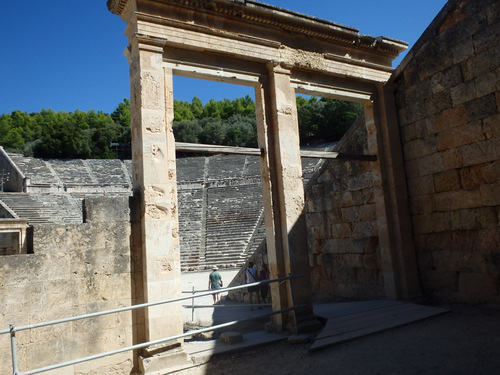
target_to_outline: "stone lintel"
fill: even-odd
[[[256,71],[262,74],[261,69],[256,68],[251,65],[257,63],[265,64],[269,62],[280,64],[287,69],[298,69],[326,73],[341,77],[376,82],[386,82],[393,70],[387,57],[370,60],[371,56],[360,51],[354,51],[351,46],[333,46],[337,53],[326,53],[292,47],[279,43],[262,43],[260,38],[253,36],[247,36],[243,38],[241,33],[227,32],[222,33],[211,29],[194,30],[191,23],[181,22],[177,25],[158,25],[151,20],[145,21],[140,18],[136,35],[140,36],[142,42],[152,44],[155,40],[159,40],[158,47],[163,41],[166,53],[165,60],[177,65],[177,71],[182,66],[186,65],[188,70],[192,70],[196,72],[206,66],[210,67],[210,60],[217,60],[217,56],[227,58],[228,62],[217,61],[225,70],[229,69],[229,72],[241,70],[242,58],[245,66],[251,71]],[[218,73],[221,69],[214,69],[212,73]],[[325,48],[321,44],[316,49]],[[236,63],[230,64],[233,59]],[[210,53],[213,57],[209,58]]]
[[[135,2],[136,6],[136,13],[145,11],[150,14],[157,13],[168,14],[171,19],[195,21],[198,26],[206,26],[206,32],[214,31],[211,22],[215,19],[222,20],[227,24],[225,28],[229,28],[233,19],[238,19],[239,28],[251,29],[257,27],[263,29],[272,29],[271,34],[275,34],[278,28],[284,32],[319,40],[329,44],[339,44],[347,48],[368,52],[372,55],[393,59],[400,53],[407,49],[408,44],[404,42],[382,36],[376,37],[360,34],[358,29],[259,2],[252,1],[238,2],[223,0],[204,1],[200,0],[186,0],[182,1],[170,0],[156,1],[150,11],[151,0],[109,0],[107,4],[110,11],[121,16],[128,3]],[[168,9],[174,9],[176,12],[167,12]],[[203,13],[203,17],[198,16]]]

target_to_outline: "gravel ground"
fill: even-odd
[[[332,346],[312,353],[308,351],[309,344],[289,345],[283,342],[232,354],[215,356],[209,363],[178,373],[184,375],[196,375],[207,374],[211,375],[282,374],[349,374],[353,375],[370,374],[396,374],[413,375],[430,374],[441,375],[445,374],[464,375],[476,374],[485,375],[496,375],[500,373],[500,307],[468,306],[455,305],[442,307],[452,310],[449,313],[373,335]]]

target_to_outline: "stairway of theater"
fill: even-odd
[[[214,265],[221,267],[241,267],[265,239],[259,158],[254,156],[228,155],[207,156],[180,158],[176,161],[177,171],[181,267],[183,271],[208,269]],[[9,155],[12,161],[27,179],[30,193],[0,193],[0,201],[19,217],[28,220],[29,224],[66,224],[83,223],[82,202],[88,196],[132,195],[132,166],[130,160],[78,160],[38,159],[16,155]],[[304,181],[319,167],[318,160],[303,160]]]
[[[232,267],[241,266],[248,256],[251,239],[258,228],[259,220],[263,211],[260,184],[251,184],[246,186],[231,186],[212,189],[208,192],[205,247],[205,261],[208,265],[213,264]]]
[[[207,157],[182,158],[177,160],[178,183],[179,220],[181,247],[181,264],[183,270],[198,270],[212,267],[214,265],[221,267],[241,267],[264,238],[262,215],[263,211],[259,163],[259,157],[232,155],[215,155]]]
[[[105,186],[112,186],[114,191],[119,187],[131,188],[131,181],[129,168],[127,164],[119,160],[95,160],[91,159],[87,160],[75,159],[41,159],[26,157],[17,154],[13,155],[9,155],[11,159],[22,172],[25,176],[29,178],[31,190],[49,190],[53,191],[57,189],[62,190],[66,190],[69,188],[82,187],[82,191],[88,190],[91,186],[98,186],[101,188]]]
[[[20,218],[28,220],[28,224],[47,224],[51,223],[58,224],[69,224],[82,223],[82,215],[81,200],[75,199],[70,195],[66,194],[38,194],[16,193],[6,193],[2,192],[0,195],[0,204],[4,204]]]

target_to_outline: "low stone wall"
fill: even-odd
[[[0,316],[0,329],[6,329],[11,324],[21,326],[126,306],[136,303],[141,300],[133,282],[136,272],[132,265],[135,261],[130,249],[130,218],[128,198],[95,198],[85,201],[86,223],[65,225],[39,225],[34,227],[34,254],[0,256],[0,292],[3,307]],[[136,316],[131,311],[19,332],[16,335],[20,370],[24,371],[131,345],[135,342]],[[132,353],[128,352],[98,360],[68,367],[52,372],[56,374],[130,373],[134,363]],[[1,335],[0,340],[0,373],[12,373],[9,335]]]

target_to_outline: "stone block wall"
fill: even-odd
[[[493,0],[461,0],[449,2],[414,47],[394,76],[402,142],[408,183],[410,204],[421,285],[426,296],[439,301],[477,303],[500,303],[500,228],[499,224],[500,196],[500,2]]]
[[[316,301],[338,299],[375,299],[384,297],[384,286],[380,263],[380,255],[378,251],[378,232],[373,194],[373,182],[370,162],[359,161],[333,160],[326,163],[322,170],[311,179],[306,189],[306,214],[313,297]],[[346,153],[361,154],[366,153],[366,128],[361,117],[343,138],[337,149]]]
[[[394,87],[407,180],[410,212],[421,286],[424,297],[438,302],[481,303],[500,304],[500,79],[500,2],[492,0],[450,0],[415,45],[392,76],[390,84]],[[384,298],[384,283],[381,271],[370,165],[362,162],[330,161],[312,180],[306,191],[306,212],[311,273],[313,280],[313,295],[316,300],[349,298],[356,299]],[[362,153],[366,138],[364,126],[357,125],[343,138],[341,146],[347,152]]]
[[[47,224],[34,226],[34,254],[0,256],[0,292],[2,303],[0,318],[0,329],[7,329],[11,323],[20,326],[127,306],[140,302],[140,293],[134,288],[135,268],[131,265],[140,263],[131,252],[130,237],[131,231],[128,198],[93,198],[85,202],[87,223],[63,225]],[[18,332],[16,336],[20,370],[24,371],[131,345],[137,341],[135,336],[137,316],[130,312],[114,314]],[[98,360],[67,367],[51,372],[55,374],[130,373],[133,366],[133,357],[131,351]],[[0,335],[0,373],[12,373],[9,335]]]

